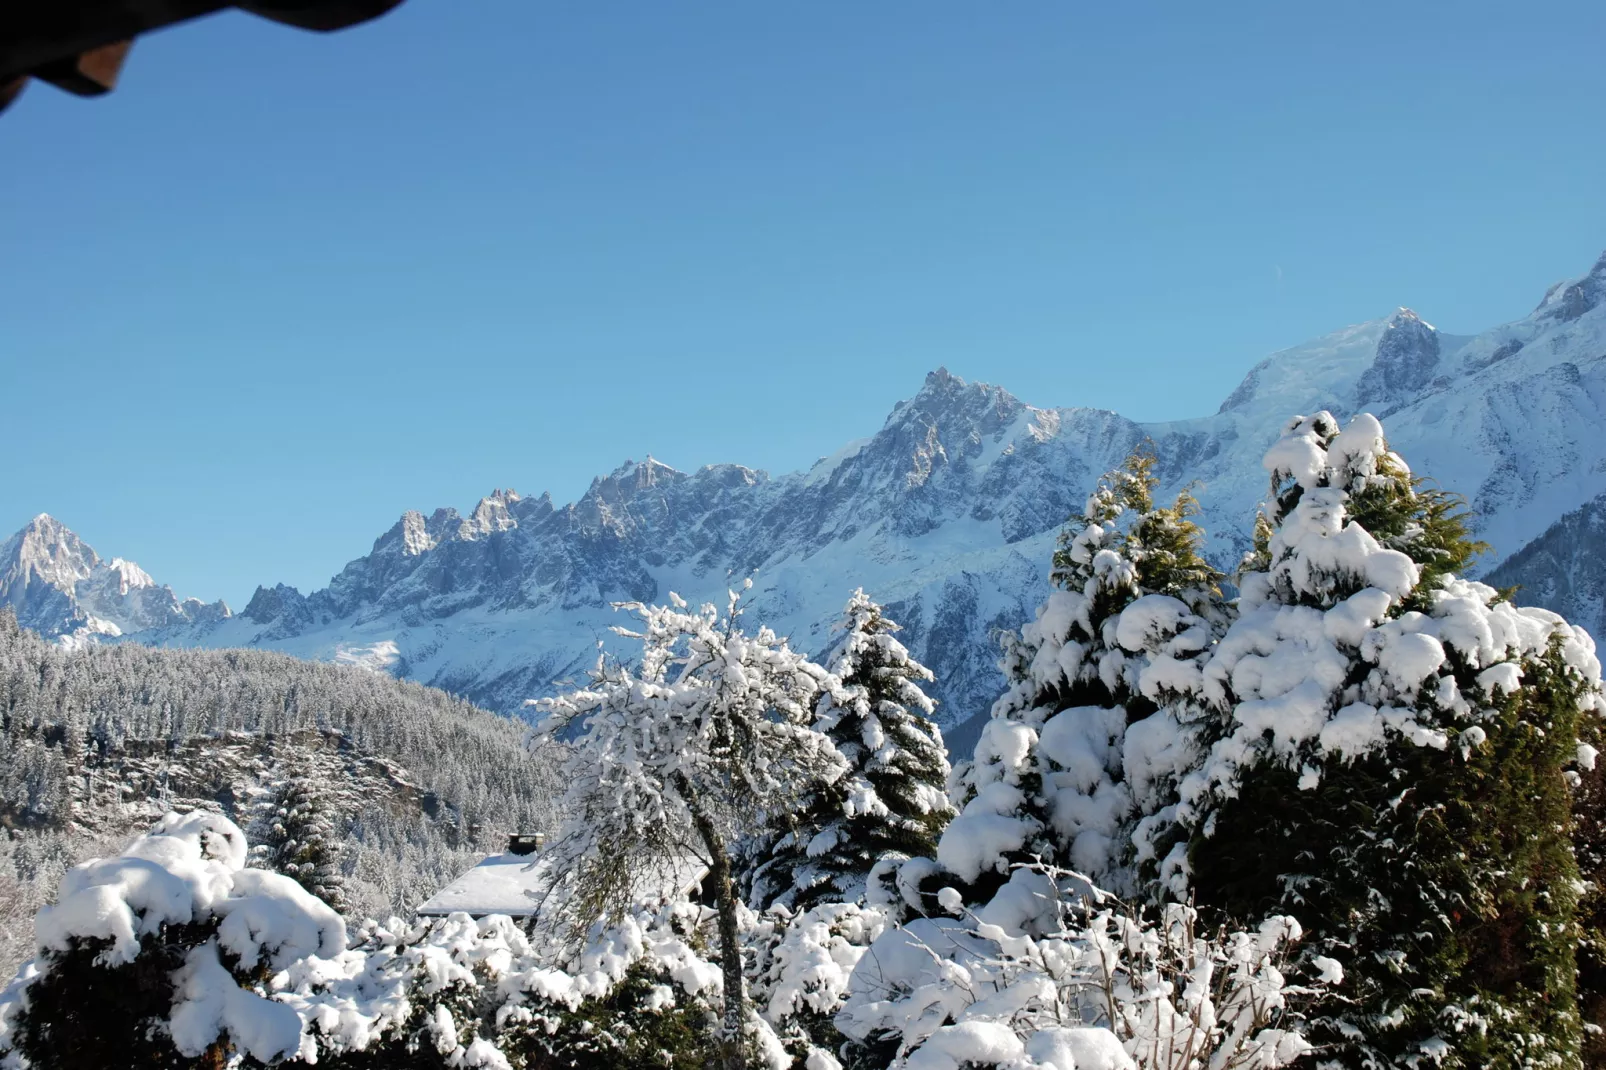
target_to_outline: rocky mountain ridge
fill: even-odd
[[[0,604],[11,606],[24,626],[54,637],[114,637],[184,624],[207,623],[228,618],[231,610],[221,601],[208,604],[195,599],[180,600],[168,586],[160,586],[138,566],[121,558],[104,560],[64,524],[47,514],[41,514],[0,546]]]
[[[585,670],[614,621],[609,602],[660,599],[673,590],[694,601],[718,598],[733,579],[754,576],[749,612],[815,652],[830,642],[827,629],[850,592],[861,585],[906,625],[908,645],[937,672],[942,721],[952,724],[985,709],[998,687],[991,632],[1026,621],[1042,595],[1058,529],[1103,473],[1145,439],[1154,441],[1164,492],[1193,484],[1216,561],[1230,567],[1244,548],[1264,482],[1259,457],[1288,417],[1324,408],[1344,417],[1364,409],[1383,418],[1392,443],[1418,471],[1470,498],[1494,568],[1606,488],[1606,437],[1597,432],[1606,403],[1606,256],[1585,275],[1553,286],[1531,315],[1474,336],[1447,336],[1407,308],[1274,354],[1256,365],[1214,414],[1187,421],[1141,424],[1104,409],[1033,407],[1001,389],[933,371],[915,396],[897,405],[878,432],[799,472],[778,477],[730,463],[681,472],[652,459],[621,465],[569,505],[498,489],[465,516],[452,509],[408,513],[319,592],[262,587],[239,615],[193,609],[124,635],[163,646],[265,646],[309,658],[357,663],[452,690],[506,713]],[[1530,579],[1529,588],[1541,602],[1558,587]]]

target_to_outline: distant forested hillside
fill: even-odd
[[[354,668],[316,664],[269,652],[153,649],[130,644],[69,651],[19,627],[8,610],[0,610],[0,970],[9,970],[31,953],[33,912],[52,897],[63,870],[86,857],[114,852],[164,810],[194,806],[215,809],[253,831],[253,842],[271,842],[278,811],[291,788],[313,796],[330,828],[335,863],[344,879],[344,906],[353,916],[405,913],[511,833],[551,826],[552,764],[524,754],[521,726],[439,691]]]

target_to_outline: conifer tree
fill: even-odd
[[[1155,506],[1155,456],[1144,448],[1100,481],[1081,514],[1068,524],[1053,562],[1053,591],[1032,623],[1005,639],[1002,666],[1011,685],[995,705],[971,759],[957,767],[949,791],[962,810],[939,843],[937,861],[968,887],[966,899],[983,903],[1009,876],[1012,865],[1038,860],[1080,872],[1105,885],[1130,891],[1139,857],[1131,845],[1140,824],[1170,804],[1174,782],[1192,761],[1190,714],[1172,711],[1201,682],[1200,663],[1224,617],[1216,571],[1200,555],[1201,531],[1193,521],[1198,505],[1186,489],[1168,506]]]
[[[823,902],[863,902],[871,869],[885,856],[924,857],[934,852],[938,835],[954,814],[944,791],[950,769],[940,731],[930,718],[936,706],[919,685],[934,679],[931,671],[914,660],[895,634],[900,628],[861,590],[856,590],[845,607],[838,641],[825,660],[834,680],[819,700],[813,727],[830,737],[850,767],[844,776],[813,791],[796,811],[787,810],[769,820],[776,826],[761,832],[747,848],[748,904],[761,909],[777,903],[801,912]]]
[[[345,911],[344,879],[340,871],[338,837],[331,806],[316,788],[303,777],[293,776],[285,781],[277,791],[266,836],[258,850],[267,867],[292,878],[305,889],[338,911]]]
[[[1459,499],[1421,482],[1387,446],[1377,419],[1358,415],[1343,432],[1329,413],[1293,420],[1265,459],[1273,484],[1241,582],[1240,612],[1206,669],[1205,695],[1221,714],[1208,755],[1181,785],[1179,817],[1189,833],[1187,887],[1201,907],[1243,922],[1286,911],[1304,926],[1306,956],[1328,956],[1343,963],[1344,981],[1307,1030],[1326,1066],[1363,1068],[1577,1066],[1581,1030],[1575,997],[1578,873],[1570,843],[1569,766],[1580,758],[1579,725],[1599,705],[1599,666],[1588,638],[1550,612],[1517,608],[1491,588],[1456,576],[1476,552]]]

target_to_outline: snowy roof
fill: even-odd
[[[416,912],[419,916],[444,916],[457,911],[479,917],[495,913],[523,919],[536,913],[546,876],[548,855],[495,854],[487,857],[429,898]],[[686,893],[700,882],[707,866],[697,858],[687,857],[676,871],[673,888],[642,888],[640,897],[646,899]]]
[[[472,915],[503,914],[515,917],[527,917],[535,912],[545,868],[543,856],[498,854],[487,857],[438,892],[417,909],[417,914],[427,916],[442,916],[456,912],[465,912]]]

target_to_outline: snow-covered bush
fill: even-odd
[[[115,858],[90,861],[71,870],[62,881],[59,902],[40,911],[35,921],[37,952],[0,999],[0,1050],[11,1065],[36,1067],[165,1066],[219,1064],[231,1052],[263,1064],[294,1057],[303,1050],[303,1021],[294,1008],[272,998],[270,979],[305,962],[328,960],[345,952],[347,930],[337,914],[286,876],[246,867],[246,836],[227,819],[208,813],[171,814]]]
[[[824,660],[834,678],[819,699],[814,727],[829,736],[848,763],[848,771],[836,780],[813,789],[801,803],[764,816],[765,827],[744,846],[742,862],[749,905],[759,910],[778,903],[792,910],[805,910],[819,903],[863,902],[871,869],[890,853],[912,858],[933,854],[937,837],[954,814],[944,790],[950,770],[940,731],[930,718],[936,706],[920,687],[933,679],[931,671],[914,660],[895,634],[900,628],[860,589],[845,606],[839,639]]]
[[[319,1064],[359,1070],[538,1067],[610,1068],[712,1065],[719,1019],[720,970],[700,950],[710,936],[712,912],[689,903],[630,913],[616,925],[596,928],[578,952],[568,952],[562,943],[529,937],[505,915],[475,920],[461,913],[415,925],[366,923],[353,952],[333,963],[320,963],[287,977],[279,998],[296,1007],[309,1024]],[[748,1037],[750,1048],[779,1045],[756,1021]],[[351,1030],[346,1023],[367,1019],[369,1030]]]
[[[874,940],[886,930],[890,918],[886,911],[853,903],[824,903],[797,914],[780,905],[754,918],[754,925],[744,933],[750,991],[756,1006],[787,1048],[808,1065],[808,1070],[831,1070],[826,1057],[841,1050],[845,1039],[832,1021],[847,995],[852,972]]]
[[[866,1065],[923,1070],[993,1067],[1010,1070],[1132,1070],[1216,1070],[1227,1067],[1261,1070],[1284,1066],[1311,1049],[1296,1030],[1299,1004],[1342,975],[1338,963],[1324,959],[1310,985],[1291,985],[1284,972],[1301,930],[1293,918],[1272,917],[1253,930],[1201,933],[1195,911],[1176,903],[1166,906],[1157,921],[1146,921],[1102,893],[1087,894],[1088,879],[1047,867],[1020,867],[992,901],[980,910],[965,909],[956,890],[947,888],[942,897],[955,916],[922,918],[884,932],[861,958],[836,1024],[859,1044]]]
[[[1172,858],[1172,891],[1247,923],[1271,908],[1297,916],[1308,931],[1307,954],[1342,954],[1350,968],[1339,998],[1312,1019],[1312,1036],[1345,1065],[1572,1065],[1581,1037],[1574,996],[1578,875],[1571,844],[1569,779],[1581,757],[1580,736],[1600,714],[1600,668],[1590,636],[1550,612],[1516,607],[1491,588],[1456,575],[1475,552],[1458,499],[1420,483],[1387,447],[1377,419],[1359,415],[1343,431],[1329,414],[1294,419],[1265,459],[1273,481],[1253,554],[1240,578],[1239,614],[1204,670],[1204,695],[1222,717],[1206,757],[1181,783],[1178,816],[1192,842]]]
[[[367,924],[350,954],[290,975],[278,995],[301,1012],[318,1047],[319,1065],[378,1070],[471,1066],[589,1070],[719,1066],[722,1055],[723,970],[708,952],[716,940],[717,912],[685,900],[632,908],[615,923],[595,925],[579,947],[539,931],[530,936],[503,916],[472,920],[461,914],[414,926]],[[853,964],[882,927],[878,913],[838,904],[795,917],[782,910],[761,916],[742,910],[738,940],[748,952],[747,974],[754,1001],[741,1033],[744,1067],[785,1070],[795,1065],[831,1070],[831,1049],[842,1040],[827,1023],[843,998]],[[344,1026],[366,1014],[371,1028],[367,1035]]]

